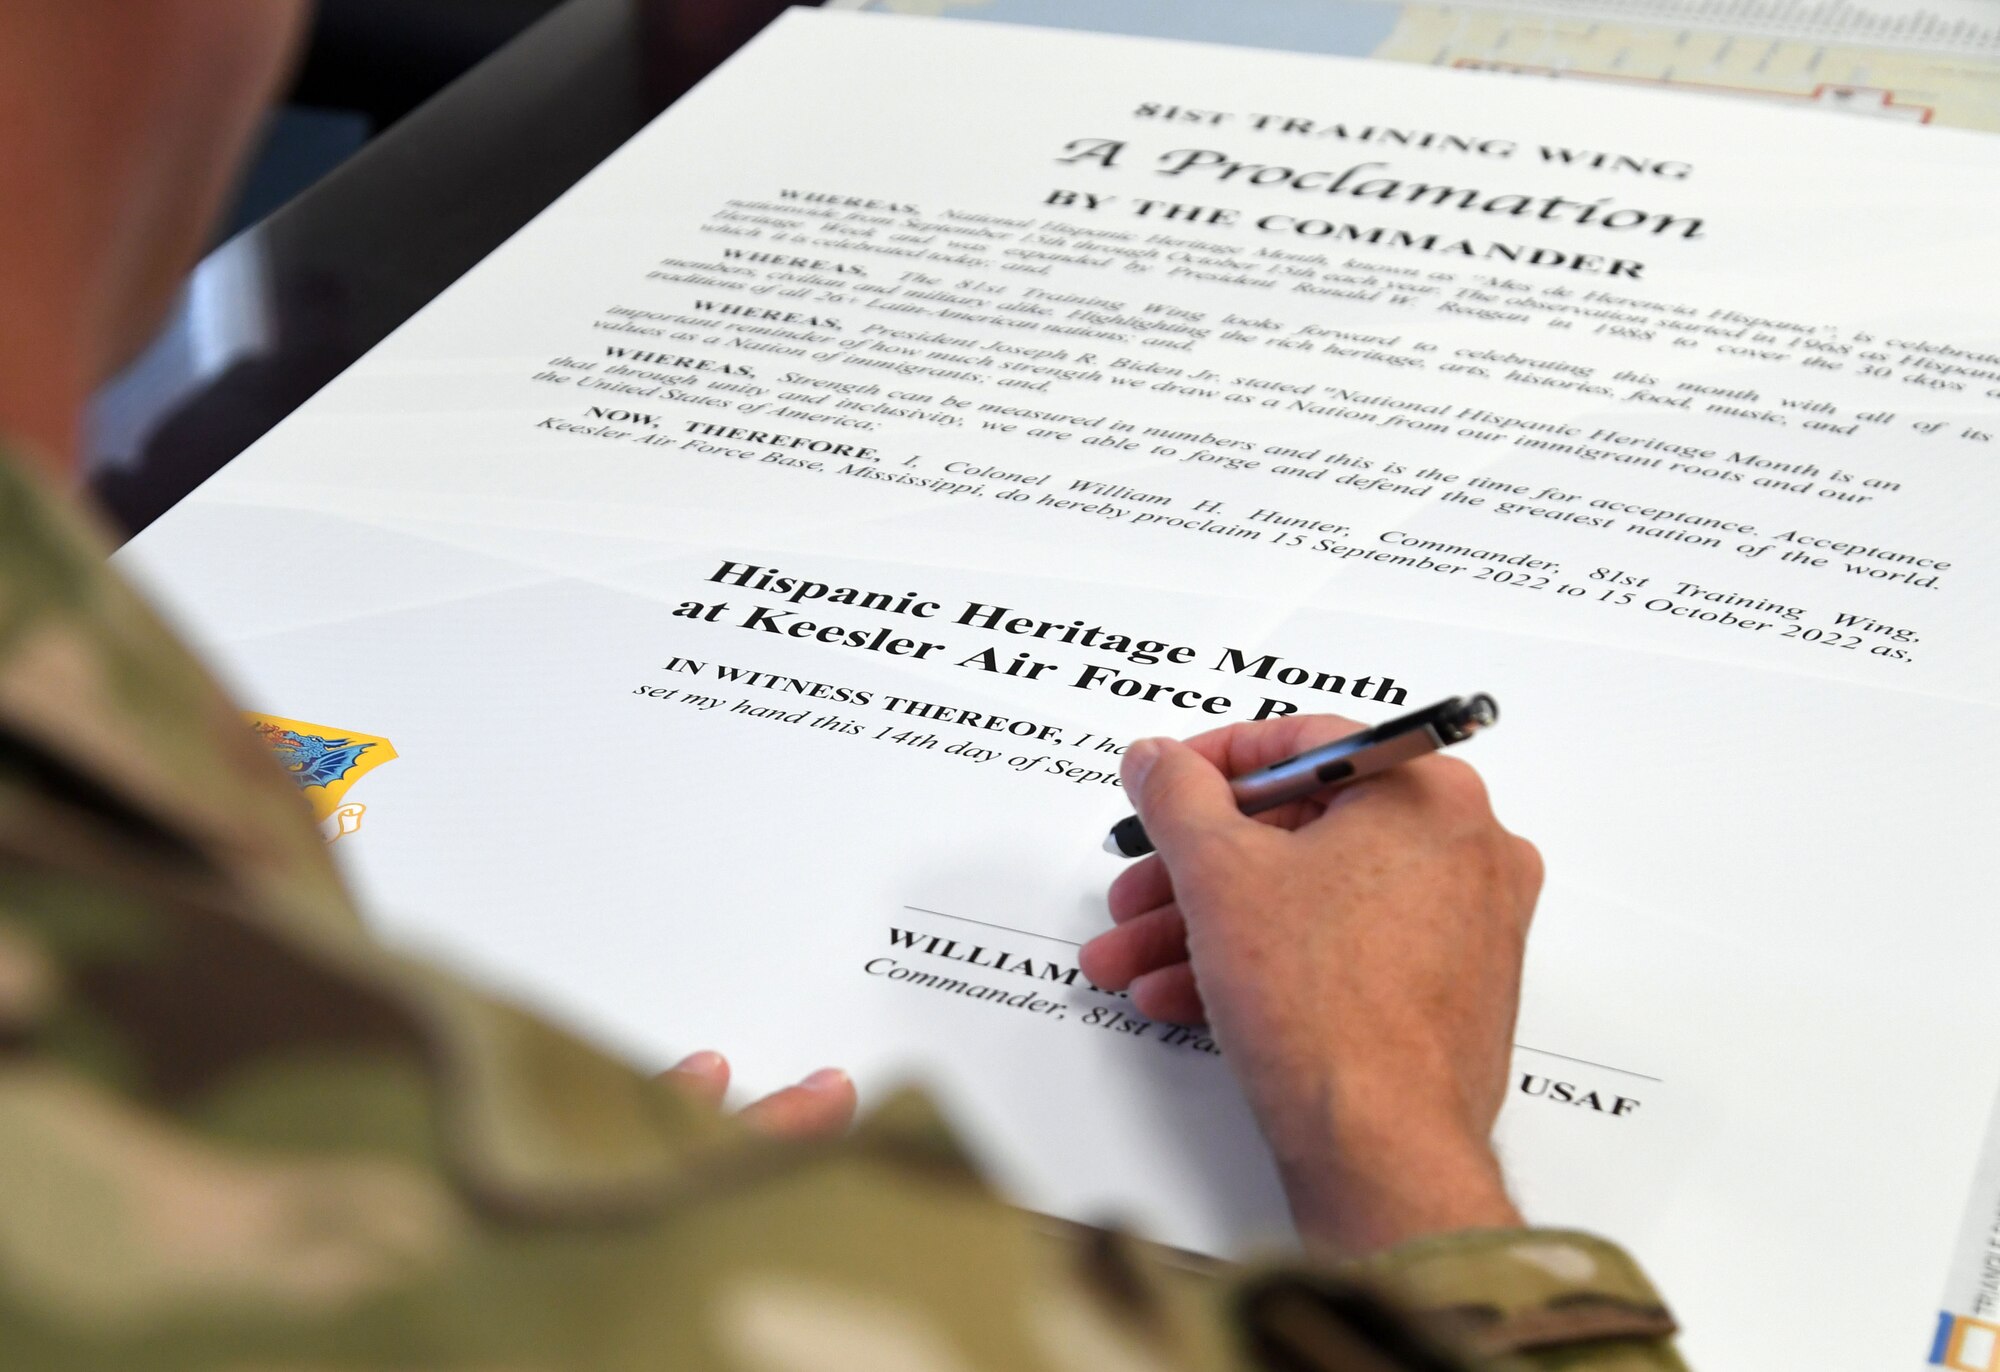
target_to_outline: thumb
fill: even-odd
[[[1126,750],[1121,777],[1150,838],[1171,866],[1177,851],[1215,837],[1246,821],[1237,807],[1227,779],[1207,758],[1174,739],[1141,739]]]

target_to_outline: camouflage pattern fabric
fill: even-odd
[[[418,1372],[965,1370],[1329,1369],[1344,1372],[1494,1368],[1672,1372],[1671,1321],[1641,1274],[1615,1247],[1574,1233],[1496,1232],[1432,1240],[1340,1274],[1277,1270],[1196,1274],[1112,1233],[1066,1238],[997,1200],[933,1112],[914,1094],[888,1100],[842,1143],[809,1146],[765,1140],[545,1022],[370,941],[297,794],[188,652],[104,565],[104,543],[82,514],[0,456],[0,1344],[7,1366],[44,1372]],[[1382,1293],[1418,1314],[1392,1316]]]

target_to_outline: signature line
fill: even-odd
[[[1078,942],[1036,932],[993,923],[905,904],[906,910],[1020,935],[1045,940],[1075,948],[1083,946]]]

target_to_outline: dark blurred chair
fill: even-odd
[[[154,347],[100,394],[92,413],[89,482],[108,513],[128,534],[144,527],[473,266],[785,8],[786,0],[323,0],[318,32],[291,107],[276,122],[247,185],[238,224],[248,229],[210,257]]]
[[[560,0],[321,0],[292,103],[360,112],[376,133],[394,123],[556,7]]]
[[[320,0],[301,65],[286,103],[275,111],[251,162],[235,208],[222,225],[218,243],[257,222],[334,170],[374,136],[403,118],[559,5],[563,0]]]

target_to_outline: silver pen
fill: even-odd
[[[1455,697],[1233,779],[1231,785],[1239,810],[1248,816],[1380,773],[1407,761],[1460,742],[1498,721],[1498,704],[1486,694]],[[1136,814],[1114,825],[1104,841],[1104,850],[1120,857],[1137,858],[1155,850]]]

